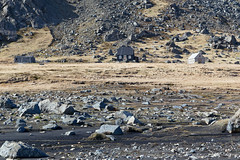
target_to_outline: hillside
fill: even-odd
[[[17,1],[5,0],[0,3],[2,9],[0,19],[0,25],[2,29],[0,35],[2,46],[0,50],[1,57],[5,57],[7,49],[9,56],[20,54],[28,54],[36,56],[40,60],[46,60],[70,62],[112,62],[114,56],[107,54],[111,48],[115,54],[117,47],[124,45],[129,45],[134,48],[136,55],[140,57],[140,61],[155,62],[175,62],[180,63],[185,62],[189,54],[203,50],[211,62],[224,63],[237,63],[239,56],[238,47],[238,43],[232,44],[226,41],[232,34],[238,42],[238,31],[240,11],[240,5],[238,1],[208,1],[188,0],[184,1],[174,0],[167,1],[163,0],[133,0],[135,1],[121,0],[114,1],[108,0],[78,0],[44,1],[27,0]],[[40,47],[31,47],[36,49],[26,50],[15,53],[7,44],[12,41],[23,41],[24,35],[28,34],[31,29],[39,29],[47,26],[50,31],[48,37],[53,37],[52,41],[49,45]],[[170,41],[174,41],[179,48],[172,48],[166,45]],[[22,29],[27,27],[26,32],[18,32]],[[192,35],[185,36],[188,31]],[[33,37],[32,41],[40,41]]]

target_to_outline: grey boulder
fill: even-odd
[[[42,151],[36,148],[32,147],[31,146],[20,141],[20,142],[9,141],[5,141],[3,145],[1,146],[0,151],[0,156],[2,156],[4,158],[35,158],[48,157],[48,155]]]
[[[127,111],[120,110],[122,111],[118,111],[114,113],[114,118],[120,118],[127,122],[132,115],[133,117],[133,114]]]
[[[40,102],[38,103],[40,104],[38,104],[41,111],[42,112],[50,113],[59,114],[65,114],[70,115],[74,114],[75,111],[73,105],[61,104],[60,102],[50,101],[49,99],[45,99],[47,100],[44,100]]]
[[[14,103],[11,99],[7,98],[0,98],[0,107],[3,108],[8,108],[12,109],[17,107],[15,103],[14,105]]]
[[[119,125],[112,125],[104,124],[106,125],[102,125],[99,130],[96,130],[96,133],[105,134],[120,135],[124,134],[123,133],[123,132]]]
[[[143,125],[143,123],[135,117],[133,116],[131,116],[128,121],[127,124],[130,125]]]
[[[59,109],[59,113],[62,114],[73,115],[75,111],[75,110],[73,105],[70,105],[62,104]]]
[[[27,114],[40,114],[41,112],[40,108],[39,107],[37,102],[32,102],[28,103],[28,105],[24,107],[23,106],[18,109],[18,110],[22,117],[23,116]]]
[[[93,108],[96,110],[100,111],[104,109],[105,109],[106,105],[103,101],[99,102],[98,102],[93,105]]]
[[[71,125],[76,125],[77,123],[77,119],[73,117],[64,117],[62,121],[64,124]]]
[[[38,103],[40,104],[38,104],[41,111],[44,112],[58,113],[58,108],[60,107],[60,103],[56,102],[52,102],[48,99],[47,99],[45,100],[44,100],[40,102]]]
[[[232,116],[228,122],[226,129],[229,133],[240,133],[240,109],[234,114],[236,115]]]

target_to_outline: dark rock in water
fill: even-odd
[[[12,100],[8,98],[0,98],[0,107],[3,108],[8,108],[12,109],[17,107],[16,104],[14,104]]]
[[[4,158],[37,158],[48,157],[48,155],[42,151],[36,148],[32,147],[31,146],[20,141],[20,142],[9,141],[5,141],[3,145],[1,146],[0,151],[0,156],[2,156]]]

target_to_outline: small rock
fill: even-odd
[[[106,137],[107,137],[112,141],[116,141],[116,138],[112,135],[106,135]]]
[[[25,132],[27,130],[22,126],[20,127],[16,130],[16,131],[20,133]]]
[[[42,127],[42,129],[46,130],[50,130],[48,129],[53,130],[60,130],[63,128],[61,127],[56,124],[51,123],[49,124],[48,124]]]
[[[68,136],[72,136],[77,134],[73,131],[69,131],[64,134],[64,135]]]
[[[98,133],[94,133],[92,134],[87,138],[90,140],[104,140],[109,138],[104,134]]]
[[[143,123],[135,117],[133,116],[131,116],[128,121],[127,124],[130,125],[134,125],[138,124],[139,125],[143,125]]]

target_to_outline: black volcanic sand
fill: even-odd
[[[180,93],[178,90],[168,89],[159,94],[146,92],[146,89],[140,90],[136,93],[132,90],[128,90],[120,91],[114,95],[130,100],[126,105],[116,104],[112,104],[115,106],[138,115],[138,119],[144,122],[144,126],[139,127],[143,129],[143,133],[130,132],[126,132],[122,135],[114,135],[117,141],[101,140],[94,140],[92,141],[87,139],[100,125],[106,123],[95,119],[86,120],[87,123],[92,124],[92,127],[72,126],[67,126],[58,121],[58,124],[64,129],[60,130],[49,130],[42,133],[41,126],[49,122],[41,122],[37,124],[32,121],[26,123],[33,126],[33,130],[28,132],[20,133],[16,132],[14,125],[10,126],[4,126],[1,120],[0,133],[0,146],[6,141],[22,141],[42,150],[55,159],[73,159],[77,158],[88,159],[102,159],[106,158],[125,159],[192,159],[196,158],[201,159],[239,159],[240,134],[230,134],[225,132],[224,129],[226,122],[221,122],[221,119],[226,120],[232,116],[238,109],[240,96],[238,90],[211,90],[185,91]],[[214,110],[217,111],[217,115],[215,116],[216,122],[211,125],[193,124],[199,122],[203,117],[197,112],[210,112]],[[100,96],[101,91],[101,97],[109,98],[113,95],[104,95],[102,93],[107,91],[106,88],[102,89],[98,88],[98,92],[93,91],[90,93],[71,92],[76,95],[79,94],[84,97],[91,95]],[[154,97],[154,99],[164,99],[164,102],[158,102],[154,103],[151,99],[151,105],[142,105],[143,99],[139,102],[134,100],[137,96],[144,97]],[[90,110],[92,109],[82,110],[77,104],[75,109],[81,112],[86,112],[93,116],[100,117],[105,117],[110,113]],[[193,107],[183,110],[173,109],[172,106],[186,104]],[[162,115],[171,113],[175,121],[171,122],[166,121],[166,116]],[[65,136],[64,133],[71,130],[75,131],[76,135],[72,136]],[[154,108],[158,108],[162,110],[155,113],[162,116],[157,117],[152,111]],[[192,113],[188,115],[194,120],[186,120],[186,113]],[[140,112],[135,111],[140,108],[144,109]],[[215,108],[220,104],[224,104],[219,108]]]

